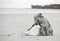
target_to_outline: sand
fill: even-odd
[[[60,41],[60,10],[56,9],[55,10],[51,9],[0,9],[0,41]],[[42,12],[44,17],[48,19],[54,32],[54,36],[22,36],[21,34],[22,32],[26,32],[27,29],[31,27],[31,26],[34,22],[33,23],[34,20],[33,19],[34,15],[39,13]]]

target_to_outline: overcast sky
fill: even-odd
[[[41,5],[52,4],[52,3],[55,4],[53,3],[60,4],[60,0],[0,0],[0,8],[31,8],[31,5]]]

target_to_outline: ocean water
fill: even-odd
[[[4,8],[6,9],[0,9],[0,41],[60,41],[60,10],[58,9],[17,9],[19,8],[15,9],[10,9]],[[47,18],[50,23],[52,28],[54,32],[54,36],[21,36],[22,31],[23,32],[26,32],[27,29],[31,27],[34,22],[34,21],[33,17],[37,14],[39,13],[42,13],[45,18]]]

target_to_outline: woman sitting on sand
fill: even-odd
[[[38,14],[38,15],[34,17],[34,22],[36,22],[32,25],[31,29],[30,27],[26,33],[26,35],[43,35],[41,36],[48,35],[53,35],[53,31],[50,24],[49,24],[48,20],[43,17],[41,13]]]

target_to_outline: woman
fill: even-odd
[[[48,20],[44,18],[45,17],[41,15],[43,14],[39,13],[38,15],[34,17],[34,22],[36,22],[32,25],[31,29],[30,27],[26,33],[28,35],[42,35],[43,36],[48,35],[52,35],[53,33],[53,31],[50,24],[49,24]]]

